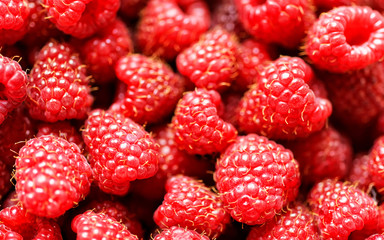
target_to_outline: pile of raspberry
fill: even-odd
[[[384,240],[384,4],[382,0],[0,0],[0,239],[17,240],[271,240],[285,239],[306,240]]]

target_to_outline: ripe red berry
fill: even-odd
[[[121,5],[119,11],[119,13],[126,17],[130,19],[134,19],[139,17],[139,14],[141,11],[146,5],[148,1],[149,0],[121,0]]]
[[[366,240],[384,240],[384,234],[374,234],[365,239]]]
[[[384,191],[384,136],[377,138],[374,144],[369,153],[369,157],[368,168],[370,175],[371,179],[379,193],[383,193]]]
[[[153,240],[178,240],[182,239],[189,240],[209,240],[209,238],[204,235],[201,234],[196,232],[196,231],[180,227],[174,226],[171,227],[166,229],[165,229],[161,232],[155,236]]]
[[[19,40],[22,39],[25,34],[28,30],[28,26],[30,10],[27,1],[21,0],[0,0],[0,33],[1,37],[0,38],[0,46],[13,44]]]
[[[365,154],[357,154],[352,163],[350,167],[350,169],[347,180],[355,184],[357,184],[357,187],[365,191],[369,190],[372,184],[371,175],[369,171],[369,163],[370,159],[369,155]]]
[[[14,240],[23,240],[23,237],[19,234],[18,233],[13,231],[3,223],[0,223],[0,237],[1,239]]]

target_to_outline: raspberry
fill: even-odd
[[[321,238],[332,239],[348,239],[348,236],[354,231],[361,230],[365,227],[377,226],[378,211],[376,202],[368,195],[350,183],[337,181],[336,180],[326,179],[313,187],[307,199],[311,209],[315,216],[316,221],[321,232]]]
[[[0,54],[0,108],[0,124],[4,121],[8,113],[17,107],[23,102],[26,97],[27,74],[22,69],[18,62],[11,59]]]
[[[289,148],[292,152],[299,164],[303,183],[315,183],[327,178],[336,178],[343,179],[347,174],[352,161],[353,150],[349,139],[340,133],[335,128],[328,126],[330,127],[325,128],[318,132],[312,134],[306,138],[291,142],[288,142],[285,146]]]
[[[74,51],[73,47],[66,43],[58,43],[50,40],[41,50],[38,55],[37,60],[30,73],[27,89],[27,102],[30,114],[33,118],[50,122],[54,122],[67,119],[84,119],[94,99],[90,94],[90,90],[89,79],[86,75],[86,68],[80,61],[79,57]]]
[[[173,226],[183,227],[194,230],[200,233],[205,234],[211,238],[215,238],[221,234],[224,230],[225,226],[230,220],[229,214],[224,210],[223,205],[218,195],[213,193],[202,183],[192,178],[186,176],[178,175],[168,179],[166,186],[167,193],[164,198],[163,202],[154,213],[154,220],[158,226],[164,229]]]
[[[130,119],[120,114],[97,109],[91,112],[85,123],[83,134],[84,141],[89,151],[90,155],[88,159],[93,169],[94,177],[100,189],[107,193],[122,195],[126,194],[129,188],[129,183],[137,179],[143,179],[151,177],[155,175],[158,169],[158,164],[160,156],[159,150],[159,146],[147,132],[139,125]]]
[[[383,58],[384,54],[384,18],[379,12],[375,11],[368,7],[354,6],[337,7],[325,14],[322,14],[309,30],[306,41],[306,53],[310,59],[318,68],[325,69],[332,72],[345,72],[351,70],[355,70],[363,68]]]
[[[88,67],[89,73],[93,76],[97,83],[112,82],[115,78],[114,66],[119,58],[133,51],[133,45],[128,28],[125,25],[121,20],[117,19],[107,27],[102,29],[94,36],[86,41],[80,43],[80,52]]]
[[[258,1],[248,0],[235,0],[236,5],[239,13],[239,19],[243,24],[245,29],[253,36],[266,42],[276,43],[288,48],[294,48],[298,46],[300,42],[304,37],[307,30],[315,20],[315,16],[309,1],[304,0],[283,0],[285,1],[275,0]]]
[[[137,27],[138,31],[137,34],[138,44],[144,55],[155,55],[170,60],[176,57],[178,53],[199,39],[199,36],[206,31],[207,31],[210,25],[210,16],[208,7],[204,1],[200,0],[150,0],[142,11],[140,20]]]
[[[145,7],[148,1],[149,0],[121,0],[121,5],[119,10],[121,14],[125,17],[130,18],[130,19],[139,17],[139,14],[141,10]]]
[[[368,169],[369,169],[369,162],[370,160],[369,155],[365,154],[357,154],[350,167],[351,168],[347,178],[347,180],[358,185],[356,186],[365,191],[369,189],[371,186],[372,181],[370,173]]]
[[[153,240],[178,240],[182,239],[189,240],[209,240],[209,238],[196,232],[192,230],[187,229],[178,227],[177,226],[173,226],[169,228],[164,230],[160,233],[155,236]]]
[[[383,172],[384,166],[384,136],[377,138],[374,144],[369,153],[369,157],[368,168],[370,175],[371,179],[379,193],[383,193],[384,191],[384,170]]]
[[[232,91],[226,92],[223,97],[224,109],[224,113],[221,114],[222,119],[226,122],[230,123],[237,128],[238,124],[238,120],[236,114],[234,114],[237,110],[240,102],[243,96],[243,93],[239,92]]]
[[[127,84],[124,96],[119,102],[119,100],[110,107],[111,110],[122,114],[141,124],[159,122],[170,114],[174,109],[178,101],[182,94],[184,87],[183,80],[179,75],[174,73],[170,67],[160,60],[156,60],[139,54],[132,54],[120,58],[116,64],[115,69],[118,79]]]
[[[330,10],[336,7],[343,6],[350,6],[355,3],[359,1],[357,0],[314,0],[313,2],[316,8],[321,12],[325,12]]]
[[[50,135],[45,135],[30,140],[21,148],[15,166],[16,191],[19,199],[27,210],[36,215],[52,218],[58,217],[74,206],[88,194],[91,182],[91,177],[92,171],[87,161],[76,144],[70,143],[64,139]]]
[[[384,234],[374,234],[369,237],[364,240],[384,240]]]
[[[302,59],[294,57],[281,57],[270,64],[259,74],[258,83],[253,85],[245,94],[239,105],[238,118],[240,128],[247,132],[254,132],[275,139],[293,139],[307,136],[312,133],[320,130],[325,124],[332,111],[332,106],[328,100],[316,95],[311,88],[311,84],[315,84],[312,70]]]
[[[55,0],[42,0],[47,9],[50,19],[56,26],[60,30],[77,38],[83,38],[90,37],[99,30],[107,26],[116,18],[116,14],[120,6],[120,0],[63,0],[59,1]]]
[[[314,221],[313,215],[310,211],[304,204],[300,203],[296,203],[294,206],[289,208],[282,214],[260,226],[253,227],[246,240],[280,239],[286,239],[309,240],[320,240],[317,227]]]
[[[197,87],[216,90],[230,85],[237,75],[237,69],[235,53],[237,42],[233,35],[222,28],[218,27],[202,35],[200,41],[194,44],[180,53],[176,59],[177,68],[181,74],[188,77]]]
[[[218,190],[227,210],[235,220],[249,225],[262,224],[271,219],[290,201],[294,200],[297,194],[300,183],[300,176],[298,163],[293,159],[293,154],[282,146],[264,137],[253,134],[248,134],[250,135],[238,137],[236,141],[228,147],[217,162],[216,169],[214,176]]]
[[[118,222],[114,219],[102,213],[95,213],[91,211],[86,212],[76,216],[72,221],[72,229],[77,235],[77,240],[101,239],[112,240],[138,240],[137,236],[133,235],[127,230],[125,226]]]
[[[175,132],[175,140],[180,149],[184,149],[190,154],[209,154],[222,151],[230,143],[234,141],[237,135],[236,129],[230,124],[223,121],[218,114],[222,107],[221,98],[219,94],[213,90],[197,89],[194,91],[185,93],[183,97],[179,102],[176,108],[174,116],[172,120],[172,127]]]
[[[0,199],[3,199],[3,195],[4,196],[8,193],[12,186],[11,181],[11,172],[9,168],[4,162],[0,161]]]
[[[0,237],[1,239],[14,240],[23,240],[23,237],[19,234],[13,231],[9,228],[3,223],[0,222]]]

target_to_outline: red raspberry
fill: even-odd
[[[121,0],[121,5],[119,10],[120,12],[123,16],[131,19],[138,18],[141,11],[146,5],[148,1],[149,0]]]
[[[267,0],[263,1],[243,0],[235,0],[239,14],[239,19],[243,24],[245,29],[256,38],[261,39],[266,42],[276,43],[289,48],[296,48],[305,35],[307,29],[311,26],[315,19],[315,16],[309,1],[305,0]]]
[[[11,45],[23,38],[28,29],[27,27],[28,25],[30,10],[27,1],[21,0],[0,0],[0,36],[1,34],[0,41],[0,46],[6,44]]]
[[[199,36],[206,31],[207,31],[210,25],[210,16],[207,4],[201,0],[150,0],[141,13],[141,18],[137,26],[138,30],[137,34],[138,44],[144,55],[155,55],[169,60],[175,58],[178,53],[199,39]]]
[[[221,27],[218,27],[202,35],[199,42],[197,42],[183,51],[177,56],[176,61],[177,68],[180,73],[188,77],[197,87],[216,90],[230,85],[237,75],[237,69],[235,53],[237,45],[237,39],[232,35]]]
[[[384,191],[384,136],[377,138],[374,144],[369,153],[369,157],[368,168],[370,175],[371,179],[379,193],[383,193]]]
[[[236,129],[230,124],[225,122],[219,117],[218,112],[223,108],[220,95],[214,90],[197,89],[194,91],[185,93],[182,99],[178,103],[172,122],[172,127],[174,130],[176,135],[175,140],[180,149],[184,149],[191,154],[210,154],[224,150],[228,144],[235,140],[237,133]]]
[[[128,28],[126,26],[121,20],[117,19],[109,24],[109,26],[101,30],[94,36],[86,41],[82,41],[79,48],[80,52],[88,67],[89,73],[93,76],[97,83],[111,82],[116,78],[114,68],[116,63],[119,58],[133,51],[133,45]]]
[[[316,95],[311,88],[311,85],[317,83],[313,80],[313,73],[311,69],[302,59],[294,57],[281,57],[270,64],[259,74],[258,83],[253,85],[245,94],[240,103],[238,118],[240,128],[247,132],[254,132],[275,139],[293,139],[307,136],[313,132],[319,131],[325,124],[332,111],[332,106],[328,100]]]
[[[11,181],[11,171],[7,165],[2,161],[0,161],[0,199],[3,199],[3,195],[4,196],[8,193],[12,186]]]
[[[306,52],[311,61],[318,67],[333,72],[345,72],[351,70],[355,70],[363,68],[383,58],[384,54],[384,18],[379,12],[375,11],[368,7],[354,6],[336,8],[320,16],[313,26],[309,30],[306,41]]]
[[[74,206],[88,194],[91,182],[92,171],[87,161],[76,144],[70,143],[64,139],[50,135],[46,135],[29,140],[21,149],[15,165],[16,167],[15,177],[16,181],[16,189],[19,199],[27,210],[36,215],[52,218],[58,217]]]
[[[297,194],[300,183],[300,176],[298,163],[293,159],[293,154],[282,146],[264,137],[253,134],[248,134],[250,135],[238,137],[235,143],[231,144],[221,156],[217,163],[214,177],[216,184],[218,190],[227,210],[235,220],[249,225],[262,224],[271,219],[290,201],[294,200]]]
[[[77,240],[101,239],[112,240],[138,240],[137,236],[130,233],[126,228],[126,227],[114,219],[102,213],[95,213],[91,211],[88,211],[84,213],[76,216],[72,221],[72,229],[77,235]]]
[[[164,230],[155,236],[153,240],[178,240],[182,239],[187,240],[209,240],[209,238],[194,231],[188,229],[175,226],[173,226],[169,228]]]
[[[0,76],[2,76],[0,80],[0,124],[4,121],[8,113],[17,107],[25,100],[26,96],[27,74],[22,69],[18,62],[11,59],[0,54]]]
[[[168,179],[166,186],[167,193],[164,198],[163,202],[154,213],[154,220],[158,226],[164,229],[173,226],[177,226],[191,229],[204,234],[212,238],[218,237],[224,230],[226,225],[230,220],[229,214],[224,210],[223,205],[218,195],[212,192],[202,183],[192,178],[182,175],[178,175]]]
[[[120,114],[97,109],[90,113],[85,125],[83,132],[83,139],[90,153],[89,160],[93,170],[94,177],[102,191],[108,193],[120,195],[125,195],[129,188],[129,183],[137,179],[143,179],[151,177],[155,175],[158,169],[158,164],[160,156],[159,151],[159,146],[147,132],[139,125],[130,119]]]
[[[358,5],[363,5],[361,6],[365,5],[371,7],[371,8],[376,10],[382,13],[384,10],[384,2],[381,0],[357,0]]]
[[[374,234],[364,240],[384,240],[384,233],[382,234]]]
[[[68,44],[51,41],[44,46],[39,52],[37,61],[33,67],[29,76],[29,82],[27,88],[28,97],[27,102],[30,114],[33,118],[50,122],[54,122],[67,119],[81,119],[85,118],[87,113],[90,109],[93,99],[90,93],[89,77],[86,76],[86,68],[80,61],[79,57],[74,51],[73,47]]]
[[[336,178],[343,179],[348,174],[349,168],[352,162],[353,150],[349,139],[347,138],[332,127],[327,127],[318,132],[312,134],[306,138],[291,142],[288,142],[286,145],[292,152],[299,164],[303,183],[309,184],[318,182],[326,178]]]
[[[350,167],[351,168],[347,178],[350,182],[354,183],[361,189],[365,191],[369,190],[371,186],[372,181],[371,179],[371,175],[369,171],[369,162],[370,160],[369,155],[365,154],[358,154],[354,159]]]
[[[355,3],[359,1],[357,0],[314,0],[313,3],[320,13],[321,12],[325,12],[330,10],[336,7],[343,6],[350,6]]]
[[[42,0],[48,12],[49,18],[56,26],[60,30],[77,38],[85,38],[91,36],[99,30],[109,25],[115,18],[120,5],[120,0],[63,0],[59,1],[55,0]]]
[[[237,128],[238,124],[238,120],[236,114],[235,114],[239,106],[239,104],[243,96],[243,93],[239,92],[231,91],[225,93],[222,100],[223,100],[224,106],[224,111],[221,115],[222,119],[226,122],[230,123]]]
[[[365,228],[378,225],[377,224],[378,211],[376,202],[368,195],[350,183],[327,179],[315,185],[312,189],[307,199],[311,209],[315,216],[316,221],[321,231],[321,238],[347,240],[349,235],[354,231],[361,230]]]
[[[314,221],[314,217],[308,208],[304,204],[300,203],[296,203],[293,207],[290,207],[280,215],[261,226],[256,226],[252,228],[246,240],[281,239],[311,240],[320,240],[317,227]]]
[[[0,237],[1,239],[14,240],[23,240],[23,237],[19,234],[13,231],[9,228],[3,223],[0,222]]]
[[[174,73],[170,67],[160,60],[156,60],[139,54],[132,54],[120,58],[116,64],[115,69],[118,79],[127,84],[124,97],[110,107],[111,110],[122,114],[141,124],[159,122],[169,115],[174,109],[183,92],[184,87],[183,80],[179,75]]]

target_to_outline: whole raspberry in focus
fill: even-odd
[[[155,123],[160,121],[171,114],[174,109],[184,90],[184,79],[174,72],[167,64],[162,61],[151,58],[138,54],[132,54],[121,57],[117,62],[115,66],[116,75],[118,79],[126,84],[126,89],[123,97],[117,97],[118,100],[110,107],[110,110],[122,114],[140,124],[149,123]]]
[[[349,236],[352,232],[368,228],[376,227],[378,214],[377,203],[367,194],[350,183],[330,179],[326,179],[313,187],[309,195],[307,200],[312,211],[315,217],[316,222],[320,230],[322,239],[334,239],[347,240]]]
[[[230,220],[230,216],[225,210],[219,196],[213,192],[201,182],[192,178],[182,175],[178,175],[168,179],[166,186],[167,193],[164,197],[162,204],[158,207],[153,216],[154,220],[159,227],[163,229],[175,226],[184,227],[206,235],[212,238],[218,237],[224,230],[226,225]]]
[[[317,21],[313,25],[308,32],[305,46],[307,55],[312,62],[319,68],[327,70],[331,72],[346,72],[350,70],[358,70],[380,60],[384,57],[384,18],[379,12],[375,11],[368,7],[356,6],[344,6],[333,9],[326,13],[321,15]]]
[[[26,72],[22,69],[19,63],[14,60],[4,56],[0,54],[0,116],[0,124],[4,122],[9,112],[19,106],[25,100],[26,96],[26,86],[28,81]]]
[[[120,223],[119,222],[103,213],[95,213],[92,211],[88,211],[84,213],[77,215],[72,221],[72,229],[77,235],[77,240],[101,239],[106,240],[138,240],[137,236],[130,233],[125,226]]]
[[[120,6],[120,0],[59,0],[61,1],[53,0],[43,0],[43,4],[47,9],[50,20],[55,24],[57,28],[65,33],[81,39],[92,36],[95,33],[101,29],[108,26],[116,17],[117,12]]]
[[[133,45],[128,28],[121,19],[116,19],[106,27],[96,33],[93,37],[88,39],[85,41],[81,41],[79,49],[81,55],[88,67],[89,74],[91,74],[97,83],[104,83],[113,81],[116,78],[114,69],[115,65],[119,58],[133,51]]]
[[[106,111],[100,109],[96,109],[91,112],[85,123],[83,134],[84,141],[90,154],[88,159],[92,167],[94,177],[100,189],[107,193],[119,195],[125,195],[129,188],[129,183],[137,179],[143,179],[151,177],[155,175],[158,169],[158,164],[160,156],[159,150],[159,146],[150,135],[139,125],[130,119],[120,114]]]
[[[310,86],[314,84],[318,84],[313,77],[313,73],[310,67],[301,58],[293,57],[281,57],[266,66],[262,72],[260,72],[257,82],[245,94],[239,105],[238,113],[238,119],[240,128],[248,133],[253,132],[275,139],[293,139],[305,137],[323,128],[332,111],[332,107],[329,101],[321,96],[317,96]]]
[[[119,10],[120,14],[127,18],[132,19],[138,18],[141,11],[146,5],[148,1],[149,0],[121,0],[121,5]]]
[[[210,14],[207,4],[202,0],[150,0],[141,13],[141,17],[137,27],[137,36],[138,44],[144,55],[153,55],[161,57],[168,60],[174,59],[178,53],[199,39],[199,36],[203,33],[207,31],[210,26]]]
[[[337,131],[334,127],[329,126],[317,132],[312,134],[306,138],[301,139],[287,143],[285,146],[289,148],[292,152],[299,164],[303,184],[310,184],[318,182],[326,178],[334,178],[343,179],[348,174],[350,165],[352,164],[353,150],[349,139]]]
[[[172,226],[172,227],[165,229],[154,237],[153,240],[178,240],[182,239],[187,240],[209,240],[209,238],[193,230],[188,229],[175,226]]]
[[[227,210],[235,220],[249,225],[262,224],[271,219],[282,210],[287,203],[295,199],[299,189],[300,183],[300,176],[299,167],[291,151],[276,143],[256,134],[250,134],[236,138],[236,142],[230,145],[221,156],[217,162],[214,177],[217,188]]]
[[[384,136],[382,136],[377,139],[376,140],[374,144],[369,153],[369,157],[368,168],[370,175],[371,179],[373,182],[376,188],[379,193],[383,193],[384,191]]]
[[[45,135],[30,140],[20,149],[18,158],[16,160],[15,168],[16,190],[19,199],[23,204],[27,211],[39,216],[54,218],[61,216],[69,209],[73,207],[87,195],[89,191],[92,179],[92,171],[87,161],[76,144],[70,143],[66,140],[52,135]]]
[[[371,175],[369,171],[369,163],[370,159],[369,155],[365,154],[357,154],[354,159],[350,167],[350,171],[348,175],[347,180],[358,185],[356,186],[364,191],[370,190],[371,184],[372,184]]]
[[[243,24],[245,29],[254,37],[269,43],[276,43],[288,48],[294,48],[298,46],[301,41],[305,36],[307,29],[311,26],[315,19],[315,15],[311,5],[311,2],[307,0],[267,0],[263,1],[245,0],[235,0],[236,5],[239,13],[239,19]]]
[[[295,205],[288,208],[280,215],[278,215],[274,218],[261,226],[256,226],[252,228],[246,240],[263,240],[268,239],[272,240],[285,239],[308,240],[318,240],[320,239],[318,231],[317,226],[314,221],[314,217],[308,208],[304,204],[300,203],[296,203]]]
[[[90,79],[86,74],[86,67],[82,64],[78,55],[72,46],[66,43],[59,43],[54,41],[50,41],[41,49],[37,57],[37,60],[29,75],[29,81],[27,87],[27,93],[28,97],[26,101],[28,106],[31,117],[37,119],[49,122],[54,122],[69,119],[84,119],[93,102],[93,98],[90,93],[91,89],[89,84]]]
[[[18,41],[18,40],[22,39],[28,30],[28,26],[30,10],[27,1],[23,0],[0,0],[0,46],[7,45],[11,45]]]
[[[237,45],[237,41],[236,37],[219,26],[202,35],[199,41],[195,43],[188,48],[184,50],[177,56],[176,61],[177,68],[180,73],[187,77],[199,88],[203,88],[217,90],[222,89],[226,86],[229,86],[232,81],[236,78],[237,74],[236,54],[235,56]]]
[[[190,154],[198,154],[202,155],[220,152],[226,148],[230,143],[234,141],[237,135],[237,131],[235,127],[229,123],[223,121],[218,115],[223,108],[220,95],[214,90],[197,89],[194,91],[186,92],[181,100],[178,102],[172,122],[172,127],[175,132],[175,140],[180,149],[186,150]]]

